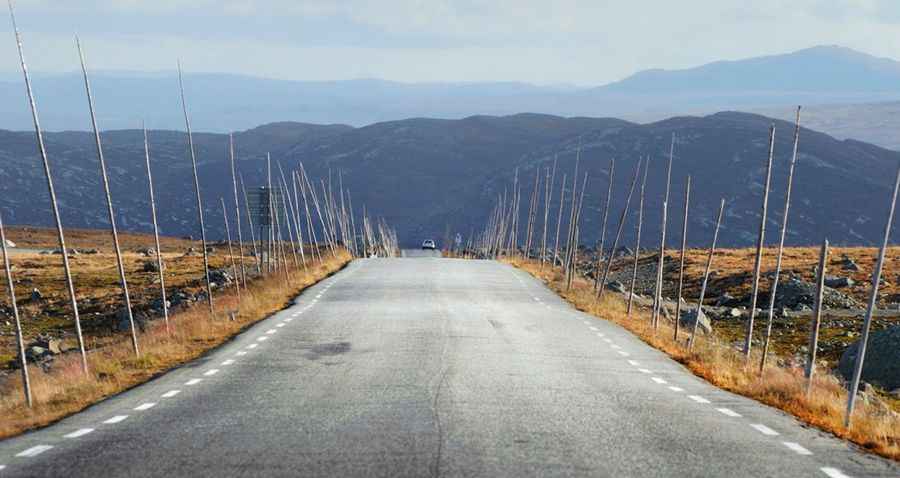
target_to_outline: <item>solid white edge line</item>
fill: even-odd
[[[77,438],[88,434],[94,431],[94,429],[92,428],[83,428],[78,430],[77,430],[68,434],[63,435],[65,439],[66,438]]]
[[[751,428],[752,427],[761,433],[765,435],[772,436],[776,436],[780,434],[778,432],[762,424],[750,424]]]
[[[830,467],[823,467],[819,469],[825,474],[831,478],[851,478],[845,474],[840,470],[836,468]]]
[[[153,402],[148,402],[140,405],[134,408],[135,411],[144,411],[149,409],[155,406],[157,404]]]
[[[102,422],[102,423],[107,424],[113,424],[118,423],[128,418],[128,415],[118,415],[110,418]]]
[[[161,395],[163,399],[164,398],[171,398],[179,394],[180,392],[180,390],[171,390]]]
[[[813,453],[798,443],[794,442],[782,442],[784,446],[785,446],[796,453],[800,455],[812,455]]]
[[[33,457],[53,448],[53,446],[47,445],[36,445],[21,452],[15,455],[17,457]]]
[[[716,408],[716,410],[725,415],[731,417],[741,417],[742,415],[728,408]]]
[[[703,397],[696,395],[690,395],[687,397],[698,403],[705,404],[711,403],[709,400]]]
[[[203,373],[204,376],[210,376],[214,375],[219,372],[219,369],[212,369]]]

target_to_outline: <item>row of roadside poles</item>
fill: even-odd
[[[571,287],[575,275],[587,178],[584,172],[579,191],[578,172],[582,149],[579,137],[571,183],[571,198],[566,199],[568,174],[562,175],[554,238],[548,237],[557,168],[557,158],[551,166],[536,169],[522,238],[520,220],[522,197],[522,184],[518,167],[513,173],[513,188],[498,194],[483,230],[471,241],[479,256],[491,258],[519,256],[529,260],[533,250],[539,254],[541,270],[547,265],[561,268],[567,289]],[[607,227],[612,199],[615,159],[611,160],[606,174],[609,180],[603,214],[593,286],[597,302],[603,297],[615,254],[618,250],[637,184],[643,170],[638,203],[636,234],[626,315],[631,315],[641,246],[641,228],[644,218],[645,188],[651,157],[645,156],[638,159],[619,218],[611,250],[606,251]],[[860,341],[848,392],[845,426],[849,427],[858,393],[872,319],[876,306],[879,284],[891,230],[900,181],[900,168],[898,168],[877,260],[872,279]],[[765,370],[771,341],[777,287],[781,271],[800,135],[800,107],[797,107],[792,150],[788,167],[784,204],[774,275],[772,279],[761,356],[757,367],[760,374]],[[742,354],[750,364],[759,289],[774,157],[775,129],[773,124],[769,129],[768,153],[765,164],[765,180],[754,262],[750,312],[746,324]],[[670,190],[676,137],[673,132],[666,170],[666,182],[661,211],[661,229],[651,317],[652,330],[658,330],[663,312],[663,275]],[[817,287],[805,372],[808,393],[814,376],[819,325],[821,320],[825,272],[829,245],[826,237],[822,244],[817,272]],[[722,198],[714,218],[714,225],[693,323],[684,347],[693,350],[727,201]],[[683,294],[685,255],[687,244],[689,206],[691,194],[691,176],[687,175],[685,184],[674,335],[675,342],[679,340],[679,326]],[[544,203],[543,228],[539,239],[537,226],[541,197]],[[560,243],[564,210],[568,206],[568,225],[564,241]]]
[[[247,267],[245,260],[238,189],[239,180],[247,214],[257,274],[283,273],[288,280],[292,279],[289,264],[307,269],[307,255],[303,245],[305,240],[311,243],[312,260],[323,260],[322,249],[336,258],[339,249],[345,249],[354,257],[397,255],[398,248],[397,233],[383,218],[370,219],[363,204],[363,212],[358,225],[354,215],[350,191],[343,188],[343,176],[339,171],[338,201],[333,190],[330,171],[327,183],[320,179],[321,199],[301,162],[298,169],[290,172],[290,186],[279,163],[280,182],[273,183],[271,161],[267,154],[267,182],[263,215],[269,221],[268,236],[264,242],[260,228],[259,248],[254,232],[253,217],[242,175],[236,174],[233,135],[229,135],[229,154],[238,246],[237,260],[234,253],[225,198],[220,198],[228,250],[237,298],[240,305],[242,287],[247,291]],[[88,374],[88,362],[71,268],[54,185],[20,33],[17,24],[12,0],[7,0],[36,137],[36,143],[49,193],[68,297],[73,316],[82,372]],[[129,325],[131,342],[134,354],[139,357],[140,350],[116,223],[107,170],[85,56],[80,40],[75,38],[86,93],[114,248],[119,281]],[[209,262],[209,253],[196,156],[180,61],[178,67],[179,90],[188,143],[201,239],[207,304],[211,315],[215,315]],[[24,339],[16,299],[4,226],[0,216],[0,239],[8,292],[16,328],[17,351],[20,361],[25,401],[30,408],[34,403],[27,366]],[[151,164],[150,143],[146,128],[142,126],[150,209],[154,231],[155,255],[159,277],[163,317],[166,332],[171,333]],[[320,232],[317,236],[311,208],[316,211]],[[282,229],[287,229],[287,237],[282,236]],[[261,251],[263,241],[266,252]],[[306,237],[303,232],[305,221]]]

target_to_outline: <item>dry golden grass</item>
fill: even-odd
[[[55,360],[49,372],[44,372],[38,367],[29,367],[35,400],[33,408],[28,408],[24,400],[21,381],[18,374],[10,375],[0,387],[0,439],[46,425],[78,411],[100,400],[144,382],[161,373],[196,358],[210,349],[221,344],[250,325],[285,307],[299,292],[340,269],[351,260],[349,254],[341,250],[337,258],[327,257],[320,263],[312,263],[307,270],[292,270],[288,281],[281,273],[249,282],[249,291],[242,293],[240,305],[232,287],[214,296],[216,315],[211,317],[204,301],[170,317],[171,335],[167,334],[162,320],[154,321],[144,333],[139,334],[141,357],[135,357],[127,334],[117,334],[103,345],[88,352],[90,374],[83,375],[78,354],[68,353]],[[227,313],[231,310],[239,310],[234,321],[229,320]]]
[[[900,460],[900,416],[882,404],[859,400],[850,429],[843,425],[847,394],[839,379],[825,370],[817,370],[811,392],[807,395],[802,370],[771,364],[761,376],[758,371],[759,355],[754,355],[748,366],[742,354],[714,336],[699,337],[692,352],[684,346],[688,334],[681,332],[678,343],[674,339],[674,327],[664,321],[656,331],[650,326],[648,310],[639,309],[626,318],[624,301],[616,294],[608,293],[598,302],[592,289],[592,283],[578,277],[571,289],[566,292],[561,273],[548,267],[541,271],[538,262],[510,258],[509,263],[530,273],[541,280],[578,309],[599,318],[614,322],[629,330],[650,345],[666,353],[698,375],[716,386],[754,399],[792,414],[802,421],[855,443],[875,453],[896,460]]]

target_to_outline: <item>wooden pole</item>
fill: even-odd
[[[600,286],[597,291],[597,301],[601,299],[606,288],[606,284],[616,250],[620,241],[630,203],[632,198],[637,181],[641,165],[641,160],[639,159],[636,165],[634,174],[626,201],[620,217],[616,235],[610,255],[605,267]]]
[[[544,215],[541,252],[541,271],[542,271],[546,261],[547,245],[547,235],[550,204],[552,197],[552,192],[554,185],[556,169],[556,160],[554,160],[552,175],[548,168],[546,173],[545,194]]]
[[[601,237],[599,247],[597,251],[597,261],[595,273],[594,290],[598,290],[600,281],[600,276],[599,272],[602,261],[603,263],[607,225],[613,187],[613,181],[615,164],[615,160],[611,158],[610,163],[608,182],[609,180],[608,190],[602,223]]]
[[[790,162],[785,197],[785,203],[782,220],[777,258],[775,271],[770,290],[770,298],[769,302],[767,322],[760,365],[760,373],[764,370],[767,360],[774,317],[774,313],[776,294],[780,276],[789,212],[794,171],[797,157],[800,127],[800,108],[798,105],[796,116],[796,121],[792,157]]]
[[[311,238],[313,242],[313,256],[318,258],[321,262],[321,254],[319,250],[319,245],[308,203],[305,185],[300,172],[295,172],[296,180],[299,184],[302,198],[303,198],[306,221],[308,234]],[[301,162],[300,167],[302,172],[302,164]]]
[[[703,302],[704,299],[716,246],[719,231],[723,217],[725,202],[724,197],[720,203],[720,207],[717,218],[712,241],[709,252],[700,294],[697,306],[696,319],[693,325],[690,337],[688,343],[688,349],[692,351],[695,342],[696,334],[702,314]],[[680,321],[680,318],[675,319]]]
[[[2,218],[0,216],[0,244],[2,244],[2,251],[8,291],[16,329],[16,335],[17,351],[19,355],[23,385],[23,389],[26,403],[30,409],[33,405],[33,400],[25,352],[24,340],[21,323],[15,296],[14,284],[7,247],[7,243]]]
[[[587,171],[585,172],[580,195],[575,209],[576,213],[574,217],[574,222],[573,235],[571,251],[569,261],[570,265],[567,278],[566,286],[567,290],[571,288],[572,283],[577,272],[577,255],[579,242],[580,228],[580,223],[584,198],[588,177]]]
[[[132,312],[131,302],[119,242],[105,161],[96,117],[94,104],[84,56],[80,41],[76,35],[76,44],[79,56],[88,103],[91,120],[100,168],[102,182],[105,195],[108,216],[110,223],[110,231],[112,236],[120,284],[125,304],[131,335],[133,350],[136,356],[140,356],[136,329]]]
[[[872,317],[876,306],[878,290],[885,256],[890,234],[900,183],[900,168],[898,168],[893,191],[890,209],[885,228],[883,241],[879,253],[875,269],[872,276],[872,284],[862,331],[854,367],[854,371],[850,388],[848,392],[848,402],[845,417],[845,426],[849,428],[862,373]]]
[[[238,278],[238,273],[237,262],[234,256],[231,239],[230,229],[229,227],[227,210],[224,199],[220,197],[220,199],[226,233],[226,237],[229,255],[233,273],[235,278],[234,283],[239,305],[241,302],[240,282]]]
[[[556,268],[556,263],[559,257],[559,243],[561,226],[561,222],[562,214],[564,206],[565,190],[567,176],[565,172],[562,179],[560,195],[560,201],[558,211],[556,234],[555,244],[553,258],[553,267]]]
[[[634,293],[636,282],[639,258],[640,254],[640,246],[645,196],[645,189],[649,166],[649,159],[644,166],[644,172],[640,190],[638,216],[632,273],[626,312],[626,316],[630,316],[632,311]]]
[[[758,294],[759,279],[761,272],[762,251],[764,242],[767,215],[768,199],[771,181],[771,174],[774,151],[774,141],[775,129],[773,124],[770,128],[769,151],[768,159],[766,169],[766,176],[761,211],[760,227],[758,236],[751,296],[751,306],[747,323],[745,340],[743,352],[746,360],[749,360],[752,348],[752,337]]]
[[[239,175],[242,193],[246,210],[246,213],[248,217],[248,224],[251,235],[251,240],[256,261],[257,274],[262,275],[262,267],[260,254],[255,235],[255,232],[252,217],[252,213],[250,209],[246,190],[242,175]]]
[[[230,165],[233,187],[234,208],[236,216],[236,227],[241,275],[240,277],[243,284],[244,289],[247,290],[247,283],[246,270],[244,258],[244,247],[242,237],[242,229],[241,224],[236,175],[234,145],[233,134],[229,133],[229,153]]]
[[[12,25],[14,30],[20,62],[23,74],[36,137],[37,148],[42,160],[44,175],[46,180],[51,202],[51,207],[56,228],[58,242],[62,259],[65,279],[68,296],[72,309],[83,374],[87,374],[88,367],[85,348],[77,302],[62,225],[58,208],[58,204],[47,154],[40,125],[36,104],[27,67],[24,56],[22,39],[16,23],[12,0],[8,2]]]
[[[206,281],[206,286],[208,295],[207,299],[210,315],[214,315],[214,309],[211,282],[209,274],[209,261],[206,236],[201,198],[198,172],[197,171],[197,164],[190,122],[186,105],[183,83],[182,70],[179,61],[178,66],[179,85],[183,110],[187,132],[189,145],[189,150],[192,163],[194,186],[196,197],[199,222],[203,252],[204,270]]]
[[[150,154],[148,134],[146,128],[142,127],[144,138],[144,147],[146,168],[148,183],[149,198],[154,234],[156,257],[158,273],[160,284],[161,303],[162,307],[165,326],[167,334],[171,334],[168,312],[168,303],[165,290],[164,267],[162,258],[156,209],[155,200],[150,163]]]
[[[687,176],[685,192],[681,248],[679,268],[679,277],[677,293],[677,300],[675,316],[674,336],[674,340],[677,344],[679,329],[682,300],[682,296],[684,277],[684,269],[686,253],[687,241],[688,215],[689,211],[691,180],[691,175]]]
[[[812,387],[813,376],[815,369],[815,363],[817,352],[819,332],[821,320],[824,285],[829,244],[827,238],[822,243],[819,259],[816,284],[817,286],[813,310],[813,316],[810,333],[809,348],[807,356],[807,363],[805,371],[806,385],[806,391],[808,395]]]
[[[660,245],[655,292],[653,318],[654,329],[658,329],[663,306],[662,301],[664,266],[668,208],[670,191],[672,166],[674,154],[675,136],[673,132],[670,148],[670,152],[667,169],[665,193],[662,211],[662,217]]]

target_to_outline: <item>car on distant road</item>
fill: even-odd
[[[429,239],[430,240],[425,240],[422,244],[422,249],[425,250],[434,250],[436,249],[436,245],[434,241]]]

